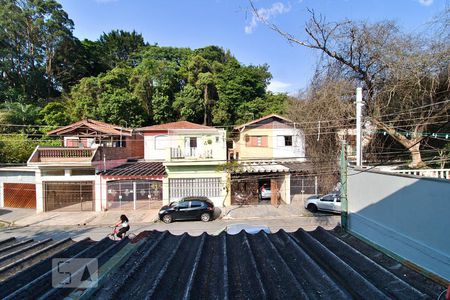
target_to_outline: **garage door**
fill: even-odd
[[[94,207],[93,206],[94,193],[93,187],[94,183],[90,181],[84,182],[44,182],[44,195],[45,211],[59,210],[60,211],[92,211]]]
[[[4,183],[4,206],[14,208],[36,208],[36,193],[35,184],[10,183]]]

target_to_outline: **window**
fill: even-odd
[[[246,146],[249,147],[267,147],[268,145],[268,137],[266,136],[247,136],[246,139]]]
[[[189,208],[189,206],[190,202],[188,201],[182,201],[184,202],[180,202],[179,201],[178,206],[180,209],[184,209]]]
[[[292,136],[284,136],[284,145],[287,146],[292,146]]]
[[[192,178],[184,179],[179,178],[175,179],[169,179],[169,187],[170,198],[173,199],[191,196],[220,197],[221,193],[222,185],[219,178]]]
[[[95,169],[73,169],[71,170],[71,174],[72,176],[81,175],[95,175]]]
[[[44,176],[63,176],[65,175],[65,171],[64,169],[60,169],[46,170],[45,169],[41,171],[41,175]]]
[[[197,146],[197,138],[195,137],[190,137],[190,139],[189,144],[191,148],[196,148]]]
[[[155,136],[155,146],[154,144],[155,150],[166,150],[164,149],[168,148],[168,136],[166,135],[157,135],[159,136]]]
[[[332,195],[327,195],[323,197],[320,201],[329,202],[333,202],[334,200],[334,196]]]
[[[191,201],[191,206],[189,207],[194,208],[202,207],[202,204],[204,204],[200,201]]]

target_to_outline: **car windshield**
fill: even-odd
[[[178,202],[171,202],[169,206],[172,207],[174,207],[178,205]]]

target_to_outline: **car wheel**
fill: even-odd
[[[203,213],[201,216],[201,221],[206,222],[210,221],[211,217],[210,214],[206,213]]]
[[[307,207],[308,210],[314,213],[318,211],[316,210],[318,210],[316,205],[313,204],[309,204]]]
[[[172,221],[172,217],[169,215],[165,215],[162,219],[163,222],[167,224],[171,223]]]

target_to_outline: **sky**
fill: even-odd
[[[229,50],[242,63],[249,65],[268,64],[273,77],[268,89],[274,92],[285,92],[293,94],[307,87],[312,77],[320,52],[289,43],[276,33],[259,22],[254,16],[248,0],[58,0],[75,24],[74,34],[80,39],[97,40],[102,33],[116,29],[135,30],[143,35],[146,42],[163,46],[189,47],[193,49],[211,45],[216,45]],[[305,38],[304,25],[308,18],[307,9],[312,9],[318,14],[322,14],[329,21],[340,21],[347,19],[375,22],[385,20],[395,20],[403,30],[419,34],[425,31],[430,21],[449,4],[449,0],[296,0],[285,1],[254,0],[254,4],[262,16],[286,31],[301,39]]]

